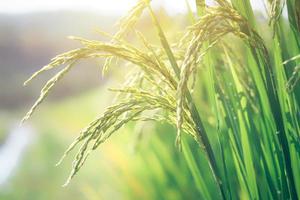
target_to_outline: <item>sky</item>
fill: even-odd
[[[93,11],[100,12],[104,14],[123,14],[133,6],[138,0],[0,0],[0,13],[5,13],[14,14],[34,12],[50,11],[63,10],[79,10]],[[182,13],[186,11],[185,0],[152,0],[154,6],[161,6],[165,7],[169,14],[173,14]],[[262,0],[251,0],[254,8],[257,9],[263,9]],[[187,0],[192,3],[190,4],[194,7],[194,0]]]

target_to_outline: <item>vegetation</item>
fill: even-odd
[[[122,127],[130,122],[138,123],[165,122],[176,127],[176,146],[181,150],[192,175],[200,197],[204,199],[298,199],[300,195],[300,122],[299,118],[300,92],[297,83],[299,79],[300,29],[300,13],[298,0],[266,0],[270,27],[262,29],[261,22],[256,19],[249,0],[216,0],[214,6],[207,6],[205,0],[196,0],[197,16],[190,11],[189,18],[191,25],[183,30],[179,30],[179,38],[168,37],[157,16],[152,9],[150,1],[142,0],[119,22],[120,30],[113,36],[103,32],[99,33],[110,38],[110,42],[71,37],[82,45],[80,48],[64,53],[52,59],[51,63],[34,74],[25,84],[40,74],[63,65],[65,67],[46,83],[39,98],[22,121],[27,120],[59,81],[82,59],[105,58],[103,74],[107,73],[113,60],[120,60],[119,65],[132,69],[121,87],[110,91],[117,92],[116,103],[107,108],[105,112],[83,129],[64,154],[62,160],[79,144],[79,150],[75,157],[71,173],[66,184],[76,175],[90,154]],[[144,34],[134,29],[144,11],[152,18],[153,27],[157,32],[158,44],[150,42]],[[139,42],[135,45],[126,39],[128,34],[136,33]],[[287,8],[288,22],[282,15],[285,3]],[[155,154],[159,157],[164,155]]]

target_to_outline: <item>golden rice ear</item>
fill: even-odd
[[[82,47],[57,56],[45,67],[34,74],[26,83],[42,73],[60,66],[66,66],[45,84],[39,98],[22,121],[27,120],[56,85],[78,60],[89,58],[107,58],[104,68],[106,70],[113,57],[124,61],[117,67],[134,67],[119,88],[109,90],[116,93],[115,102],[102,114],[84,128],[64,153],[57,165],[79,145],[79,150],[75,156],[70,174],[64,186],[66,186],[79,171],[92,152],[130,121],[136,122],[153,121],[166,122],[177,128],[175,144],[183,153],[200,192],[206,185],[210,188],[214,184],[211,190],[221,198],[203,198],[204,199],[238,199],[239,195],[246,199],[258,199],[265,194],[267,199],[277,199],[284,195],[282,199],[298,199],[293,184],[293,167],[300,164],[292,161],[299,154],[294,150],[289,152],[290,140],[284,136],[292,135],[296,138],[299,128],[297,100],[284,91],[286,82],[285,71],[282,66],[282,57],[291,52],[280,52],[280,48],[267,50],[262,38],[255,30],[253,21],[242,16],[238,10],[249,9],[245,12],[252,12],[251,7],[244,5],[251,0],[216,0],[216,6],[205,6],[205,0],[196,0],[200,11],[205,10],[182,34],[182,39],[171,44],[150,5],[148,0],[141,0],[120,22],[120,30],[113,36],[102,32],[98,32],[110,38],[110,42],[106,42],[76,37],[69,37],[79,42]],[[144,48],[138,48],[125,40],[126,33],[132,30],[146,6],[148,8],[153,21],[153,28],[157,29],[160,46],[153,45],[140,32],[136,33]],[[197,155],[204,155],[208,165],[206,168],[197,168],[198,162],[205,164],[198,158],[194,157],[196,151],[187,150],[183,134],[190,134],[202,149],[202,153]],[[273,26],[281,13],[280,0],[269,0],[272,12],[270,16]],[[206,93],[205,98],[199,100],[198,92],[193,98],[192,93],[191,77],[198,78],[200,92]],[[300,68],[296,67],[287,85],[288,89],[293,88],[300,79]],[[276,73],[269,73],[270,65],[268,52],[274,53]],[[210,179],[203,178],[201,169],[209,169]],[[195,72],[203,66],[207,67],[202,75]],[[296,56],[283,63],[283,65],[300,58]],[[238,48],[230,48],[225,42],[235,44]],[[204,59],[203,58],[212,48],[213,52]],[[241,55],[245,60],[238,60],[237,55]],[[202,118],[198,109],[205,112]],[[235,178],[231,179],[230,173],[235,173]],[[280,145],[281,141],[285,141],[288,145]],[[205,188],[208,197],[211,191]],[[238,46],[233,38],[238,38]],[[234,8],[230,2],[236,3]],[[227,164],[232,165],[227,169]]]
[[[114,35],[111,41],[113,44],[116,40],[120,40],[123,38],[133,29],[141,16],[144,10],[148,5],[150,2],[150,0],[139,0],[137,4],[122,18],[119,20],[118,24],[119,28],[118,32]],[[106,75],[105,74],[109,68],[113,59],[113,57],[110,57],[105,60],[102,71],[102,75]]]
[[[24,86],[28,85],[31,81],[41,74],[45,72],[53,69],[65,64],[68,64],[76,60],[81,56],[87,55],[89,53],[87,49],[82,48],[78,48],[56,56],[57,57],[52,58],[50,63],[42,68],[36,72],[29,78],[24,82]]]
[[[169,116],[163,119],[174,125],[170,118],[175,118],[175,98],[165,93],[167,95],[162,96],[159,91],[149,91],[136,87],[126,87],[121,89],[111,89],[111,91],[130,94],[132,96],[126,96],[118,100],[121,102],[108,108],[103,115],[98,118],[91,123],[84,129],[81,132],[79,136],[70,146],[63,155],[57,165],[59,165],[74,147],[82,143],[82,145],[74,159],[72,170],[68,179],[64,186],[66,186],[70,181],[78,172],[92,151],[96,149],[114,133],[130,121],[145,120],[150,120],[154,118],[152,116],[144,115],[143,112],[148,111],[155,111],[154,114],[158,113],[159,110],[163,110],[168,112]],[[193,130],[190,125],[184,123],[183,129],[193,135]],[[188,119],[188,116],[184,117]],[[190,119],[186,120],[190,122]],[[162,118],[158,120],[163,120]]]
[[[30,118],[36,109],[43,101],[48,95],[52,89],[57,83],[57,82],[61,80],[65,75],[74,65],[74,63],[71,63],[62,70],[59,72],[52,78],[48,81],[42,89],[39,97],[31,108],[27,113],[23,119],[22,119],[21,123],[23,123]]]

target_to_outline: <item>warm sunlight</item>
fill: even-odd
[[[0,12],[7,13],[18,13],[39,12],[43,11],[64,10],[80,10],[93,11],[100,12],[104,14],[118,14],[126,12],[129,9],[136,3],[136,0],[81,0],[26,0],[1,0],[0,7]],[[169,14],[181,13],[186,11],[186,0],[179,0],[175,1],[171,0],[162,0],[160,1],[154,1],[153,3],[155,7],[161,6],[165,7]],[[263,5],[262,1],[258,0],[252,0],[253,5],[254,9],[262,9]],[[193,8],[194,6],[194,1],[188,0]]]
[[[70,10],[100,10],[109,13],[113,12],[117,12],[125,10],[133,6],[136,0],[111,0],[107,1],[103,0],[53,0],[50,1],[32,0],[23,1],[25,0],[5,0],[0,2],[0,8],[1,12],[14,13],[38,11],[42,11],[63,10],[67,9]]]
[[[300,0],[0,0],[0,200],[94,200],[98,199],[129,200],[141,199],[150,200],[269,200],[300,200]]]

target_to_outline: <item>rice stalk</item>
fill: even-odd
[[[212,199],[214,192],[219,199],[297,199],[300,173],[296,172],[299,166],[298,151],[300,125],[298,117],[300,109],[295,95],[292,91],[300,79],[298,62],[299,56],[290,57],[290,51],[283,53],[280,47],[284,40],[280,40],[281,35],[283,0],[269,0],[269,21],[273,31],[272,49],[268,48],[260,34],[249,0],[217,0],[215,6],[207,6],[204,0],[196,0],[198,18],[190,10],[190,20],[192,24],[183,31],[180,40],[172,43],[165,33],[151,6],[149,1],[141,1],[120,21],[120,30],[113,36],[100,32],[112,40],[105,42],[77,37],[70,37],[80,43],[81,47],[57,56],[47,65],[30,77],[26,84],[42,73],[56,68],[62,65],[66,67],[49,80],[43,88],[40,96],[22,121],[28,120],[53,88],[79,60],[93,58],[106,58],[103,70],[107,70],[113,58],[123,60],[118,67],[131,68],[125,81],[120,88],[109,89],[117,95],[113,105],[81,131],[78,136],[65,152],[58,164],[76,147],[80,146],[73,162],[72,169],[66,184],[77,174],[91,153],[129,122],[146,122],[151,121],[168,123],[176,127],[176,146],[181,148],[201,194],[205,198]],[[159,37],[160,45],[154,45],[140,32],[134,28],[145,9],[149,13]],[[204,185],[206,176],[199,168],[196,158],[182,134],[188,134],[201,148],[201,153],[208,164],[207,170],[213,179],[212,184]],[[290,7],[300,1],[286,0],[292,30],[297,42],[297,28],[299,21],[298,8]],[[125,36],[130,31],[134,31],[143,48],[137,48],[127,41]],[[289,78],[283,66],[296,62],[293,73]],[[199,91],[207,96],[197,97]],[[283,62],[283,58],[293,57]],[[207,116],[200,116],[205,111]],[[202,98],[207,100],[198,101]]]

